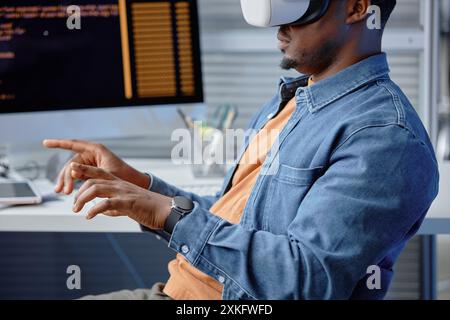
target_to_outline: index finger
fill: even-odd
[[[77,153],[81,153],[85,151],[90,149],[92,145],[89,142],[76,140],[64,140],[48,139],[43,141],[43,145],[47,148],[53,148],[51,149],[57,148],[75,152]]]

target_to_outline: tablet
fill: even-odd
[[[38,204],[42,202],[42,199],[31,183],[27,181],[19,182],[0,182],[0,204],[14,205],[23,204]]]

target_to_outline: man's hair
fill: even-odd
[[[383,28],[384,28],[389,19],[390,16],[394,9],[396,5],[397,0],[371,0],[371,4],[373,5],[377,5],[381,10],[381,21]]]

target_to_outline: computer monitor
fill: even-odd
[[[0,133],[3,141],[24,141],[49,137],[97,138],[119,137],[144,134],[167,124],[158,123],[158,119],[168,120],[163,114],[167,108],[176,117],[171,106],[178,104],[194,104],[203,102],[197,5],[195,0],[5,0],[0,2]],[[148,106],[159,106],[154,111]]]

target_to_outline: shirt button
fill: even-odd
[[[187,254],[189,251],[190,250],[188,246],[186,245],[184,245],[181,247],[182,253]]]
[[[225,278],[223,276],[219,276],[218,279],[219,282],[223,284],[225,282]]]

